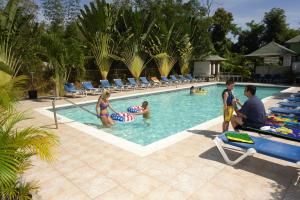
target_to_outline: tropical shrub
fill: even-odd
[[[95,2],[91,2],[89,7],[85,5],[83,10],[81,10],[81,14],[78,18],[78,26],[81,32],[85,38],[88,45],[94,57],[99,70],[101,75],[103,79],[107,79],[107,75],[110,69],[113,59],[120,59],[115,54],[116,42],[112,38],[113,33],[116,31],[116,27],[115,27],[118,14],[118,10],[114,8],[103,0],[96,0]]]
[[[11,109],[5,109],[0,107],[1,116],[0,117],[0,195],[1,199],[30,199],[30,192],[37,187],[35,184],[29,183],[25,183],[22,179],[22,175],[26,169],[28,169],[31,165],[31,157],[36,155],[43,160],[53,160],[52,150],[58,143],[58,138],[53,134],[42,129],[31,127],[20,129],[16,128],[16,124],[26,119],[24,113],[19,113]]]

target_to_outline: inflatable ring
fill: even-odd
[[[142,109],[143,111],[143,107],[141,106],[130,106],[132,107],[128,107],[127,111],[131,113],[137,113],[141,111]]]
[[[203,90],[199,91],[196,91],[195,94],[205,94],[209,91]]]
[[[111,114],[111,118],[115,121],[129,123],[127,122],[131,122],[135,120],[135,116],[129,113],[119,112],[121,113],[115,113]]]

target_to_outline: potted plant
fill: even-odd
[[[30,99],[37,99],[37,91],[34,86],[34,82],[33,77],[34,72],[30,72],[31,76],[31,88],[30,86],[31,90],[28,91],[29,100]]]

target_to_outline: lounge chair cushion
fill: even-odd
[[[295,108],[300,107],[300,102],[279,102],[279,106],[280,105],[283,107],[288,107]]]
[[[271,140],[259,137],[251,136],[251,137],[254,142],[254,144],[250,144],[238,142],[233,142],[228,140],[225,134],[225,133],[219,136],[218,136],[224,143],[244,149],[248,149],[251,148],[255,149],[257,153],[263,154],[268,156],[273,157],[291,162],[296,163],[300,161],[300,146],[297,146],[284,143]]]
[[[288,100],[291,101],[296,102],[300,102],[300,97],[289,97]]]
[[[293,114],[297,116],[300,116],[300,110],[293,109],[289,109],[278,107],[273,107],[275,108],[270,108],[269,110],[274,113],[285,114],[290,115],[288,114]]]

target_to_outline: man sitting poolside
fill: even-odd
[[[247,85],[244,91],[244,95],[248,97],[248,100],[242,105],[240,110],[236,110],[237,116],[232,117],[231,122],[232,125],[235,130],[240,128],[242,126],[254,128],[258,129],[263,126],[265,125],[266,118],[266,114],[264,105],[260,99],[256,96],[255,97],[256,91],[256,87],[252,85]],[[240,104],[239,100],[235,100],[237,104]]]

